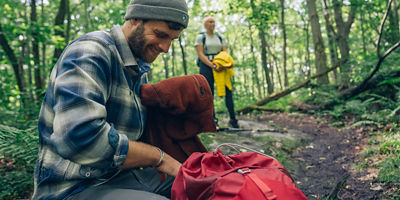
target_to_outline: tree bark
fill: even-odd
[[[362,10],[362,4],[360,7],[360,23],[362,35],[363,49],[363,54],[366,55],[366,40],[365,36],[364,21],[364,14]]]
[[[317,74],[327,69],[326,60],[325,48],[323,42],[319,20],[319,19],[316,8],[315,0],[307,0],[307,5],[312,32],[312,37],[314,45],[315,55],[315,60],[316,72]],[[325,74],[317,79],[318,83],[323,84],[327,84],[329,83],[329,79],[327,74]]]
[[[283,66],[284,80],[284,84],[285,88],[289,86],[287,71],[287,55],[286,51],[287,41],[286,33],[285,18],[284,10],[285,10],[284,0],[280,0],[281,6],[281,24],[280,24],[282,31],[283,44],[282,48],[283,52]]]
[[[68,3],[67,2],[66,9],[66,19],[67,21],[65,33],[65,45],[66,47],[69,43],[71,39],[70,33],[71,31],[71,12],[72,12],[70,8],[70,4]]]
[[[333,28],[331,24],[332,24],[330,20],[330,15],[326,1],[327,0],[323,0],[322,3],[324,13],[325,23],[327,31],[328,40],[329,48],[330,62],[332,66],[338,60],[337,51],[337,47],[335,43],[334,29]],[[336,68],[334,71],[333,69],[334,76],[334,80],[337,85],[338,83],[338,73]]]
[[[32,50],[34,65],[34,73],[36,90],[35,91],[36,97],[35,99],[36,103],[39,103],[40,95],[43,88],[41,72],[40,60],[39,47],[39,39],[38,24],[37,19],[36,4],[36,0],[31,0],[30,4],[31,6],[31,13],[30,17],[31,21],[32,41]]]
[[[261,41],[261,52],[262,66],[264,70],[267,83],[267,90],[268,94],[272,94],[274,90],[274,89],[272,86],[272,81],[271,81],[269,73],[270,73],[269,69],[267,65],[267,49],[266,51],[267,43],[265,37],[264,29],[263,31],[260,27],[259,32],[259,37]]]
[[[399,23],[398,8],[397,3],[396,5],[395,1],[392,1],[391,6],[391,12],[388,13],[389,28],[388,29],[387,35],[387,39],[390,45],[392,45],[396,43],[399,39],[400,33]]]
[[[69,0],[60,0],[60,3],[58,11],[56,17],[55,21],[55,25],[54,34],[63,38],[64,38],[64,22],[66,13],[67,3],[69,4]],[[55,64],[60,56],[64,48],[65,47],[57,46],[56,46],[54,51],[53,58],[53,64]]]
[[[166,79],[169,78],[169,66],[168,62],[169,60],[169,56],[167,54],[163,54],[162,56],[164,64],[165,77]]]
[[[25,84],[23,76],[23,70],[22,66],[18,63],[18,61],[17,57],[15,53],[9,44],[9,43],[4,33],[1,22],[0,24],[0,45],[3,49],[6,55],[10,61],[17,81],[17,85],[19,90],[22,94],[25,94],[26,92]],[[23,105],[26,106],[26,103],[23,97],[22,99]]]
[[[45,68],[46,70],[46,43],[45,41],[41,43],[42,47],[42,53],[41,64],[43,67],[42,71],[45,75],[47,74]],[[41,24],[44,25],[45,18],[45,14],[43,13],[45,13],[44,9],[45,11],[44,4],[44,0],[41,0]],[[42,77],[46,77],[48,76],[44,76]],[[45,82],[44,80],[43,82]]]
[[[84,9],[85,19],[84,30],[85,32],[89,32],[91,29],[91,19],[89,10],[90,8],[90,0],[84,0],[84,7],[85,11]]]
[[[172,42],[171,47],[172,52],[171,50],[172,58],[172,70],[171,68],[172,72],[172,76],[176,76],[176,64],[175,60],[176,61],[175,46],[174,42]]]
[[[254,44],[253,46],[254,41],[252,32],[251,23],[249,23],[248,26],[249,30],[250,44],[250,49],[252,57],[252,61],[253,61],[252,65],[253,72],[253,76],[256,82],[258,94],[259,99],[260,98],[262,97],[261,90],[260,82],[258,76],[258,71],[257,60],[255,55]]]
[[[346,22],[343,21],[342,12],[342,3],[337,0],[333,0],[334,17],[335,19],[337,32],[336,33],[336,38],[340,51],[340,59],[348,59],[350,55],[349,52],[348,38],[352,24],[353,24],[356,11],[356,6],[351,3],[351,8]],[[341,75],[341,79],[340,88],[348,88],[350,85],[350,77],[352,70],[350,65],[346,63],[346,65],[340,67]]]
[[[182,57],[182,63],[184,71],[185,76],[186,75],[188,74],[187,69],[187,65],[186,60],[184,47],[182,43],[182,36],[180,36],[179,39],[179,43],[181,51]]]

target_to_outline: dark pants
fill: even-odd
[[[214,78],[212,69],[200,61],[199,62],[200,70],[200,74],[204,76],[207,80],[212,92],[213,97],[214,95]],[[225,99],[225,104],[228,110],[230,118],[233,119],[235,119],[235,115],[234,106],[232,95],[232,91],[225,87],[226,92]],[[214,116],[215,118],[215,114],[214,112]]]
[[[148,167],[141,170],[139,169],[125,170],[105,183],[98,185],[94,185],[71,197],[67,200],[90,200],[94,199],[99,200],[145,200],[164,200],[170,198],[171,193],[171,189],[174,179],[174,178],[168,175],[166,181],[161,183],[159,180],[159,176],[156,170],[153,168]]]

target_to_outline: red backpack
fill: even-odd
[[[225,156],[219,148],[216,152],[201,153],[195,152],[183,163],[173,184],[171,192],[171,199],[178,200],[204,200],[208,199],[219,200],[233,199],[234,200],[257,200],[261,199],[270,200],[300,200],[307,199],[301,191],[295,187],[293,180],[288,172],[283,165],[273,158],[256,152],[246,152]]]

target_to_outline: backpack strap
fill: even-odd
[[[205,32],[200,32],[200,33],[202,36],[202,42],[204,50],[205,52],[207,49],[207,48],[205,44],[206,44],[206,36]],[[222,36],[221,36],[217,33],[215,33],[219,39],[222,46]]]
[[[247,175],[258,187],[263,193],[267,200],[273,200],[277,198],[277,197],[273,192],[270,187],[263,182],[256,174],[248,173]]]
[[[205,43],[206,41],[206,36],[204,32],[199,33],[202,35],[202,43],[204,51],[205,53],[206,49]]]

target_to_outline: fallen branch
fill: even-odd
[[[297,90],[305,86],[313,79],[317,78],[326,74],[347,62],[347,58],[342,60],[338,61],[334,64],[334,66],[324,71],[314,75],[307,79],[297,84],[279,92],[271,94],[271,95],[263,99],[258,102],[240,109],[236,112],[243,114],[246,114],[256,109],[259,109],[261,105],[262,106],[272,101],[274,101],[291,93],[292,92]]]
[[[369,88],[368,86],[369,82],[372,78],[378,71],[380,68],[382,63],[385,59],[388,56],[395,50],[400,47],[400,41],[399,41],[391,47],[385,52],[383,56],[381,56],[380,51],[380,46],[383,29],[386,20],[393,0],[389,0],[387,9],[383,18],[380,26],[377,44],[377,53],[378,61],[373,70],[360,84],[349,88],[345,90],[341,91],[338,97],[339,99],[343,99],[345,100],[355,96],[365,91]],[[318,109],[323,109],[331,107],[336,104],[337,104],[338,101],[336,101],[332,100],[332,101],[322,104],[316,107]]]
[[[313,106],[313,110],[325,109],[331,107],[341,101],[336,100],[338,99],[348,99],[359,94],[369,88],[369,82],[372,78],[378,71],[382,63],[385,59],[389,55],[400,46],[400,41],[395,44],[385,52],[381,57],[379,48],[381,40],[383,29],[384,24],[387,18],[388,12],[390,11],[390,7],[393,0],[389,0],[388,7],[382,20],[380,27],[377,45],[377,51],[378,61],[373,71],[359,84],[342,91],[337,97],[330,101],[321,105],[317,105]],[[316,78],[325,74],[331,71],[341,65],[348,61],[346,60],[342,60],[336,63],[333,67],[328,69],[328,70],[315,75],[304,81],[286,89],[280,92],[272,94],[266,98],[256,103],[238,110],[239,113],[245,114],[251,112],[255,107],[264,105],[270,102],[278,99],[289,94],[294,91],[299,89],[303,87],[309,83],[311,79]]]

